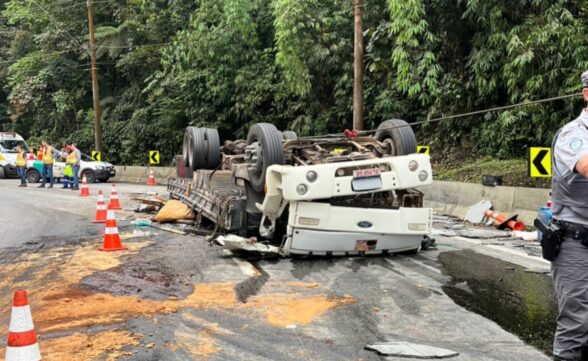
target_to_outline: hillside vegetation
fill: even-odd
[[[266,121],[307,135],[342,131],[352,125],[353,55],[353,5],[351,0],[96,0],[94,5],[105,153],[104,158],[119,164],[144,164],[147,149],[160,149],[165,164],[180,150],[183,129],[188,125],[218,127],[223,138],[244,137],[249,124]],[[402,118],[411,122],[580,91],[579,74],[588,68],[588,1],[544,0],[368,0],[364,5],[366,126],[373,128],[386,118]],[[13,123],[15,129],[35,143],[43,137],[58,145],[75,140],[87,152],[93,147],[93,116],[85,0],[2,0],[3,11],[0,20],[0,123]],[[464,161],[484,157],[495,159],[524,159],[529,145],[549,145],[555,130],[578,114],[583,104],[581,97],[415,127],[421,144],[429,144],[436,150],[440,163],[452,156]]]

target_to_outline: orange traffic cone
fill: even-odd
[[[155,184],[155,180],[153,170],[150,170],[150,172],[147,184],[151,186],[154,186]]]
[[[103,251],[113,251],[126,250],[127,248],[122,245],[118,231],[117,222],[116,224],[115,214],[114,210],[107,210],[107,218],[105,227],[105,231],[103,243],[103,247],[98,248],[98,250]]]
[[[517,220],[518,216],[516,214],[510,217],[507,216],[498,212],[488,210],[484,212],[486,217],[494,219],[496,224],[497,228],[502,230],[506,228],[509,228],[516,231],[524,231],[525,227],[524,223]]]
[[[108,209],[112,209],[117,210],[122,208],[120,204],[118,194],[116,188],[116,184],[112,182],[111,194],[108,206]]]
[[[90,196],[89,187],[88,189],[87,181],[85,176],[84,174],[82,181],[80,192],[80,196]]]
[[[6,361],[40,361],[41,357],[36,334],[34,327],[30,308],[28,302],[26,291],[22,290],[15,291],[10,322],[7,346],[5,358]]]
[[[106,222],[107,212],[104,197],[102,191],[98,191],[97,206],[96,217],[93,223],[104,223]]]

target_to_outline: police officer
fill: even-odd
[[[577,118],[560,129],[553,142],[553,162],[552,207],[554,222],[561,227],[563,239],[558,257],[552,262],[552,272],[555,291],[557,297],[559,313],[557,319],[553,353],[555,361],[579,361],[588,360],[588,290],[588,108],[585,108]],[[581,75],[584,100],[588,101],[588,70]]]

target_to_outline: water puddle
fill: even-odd
[[[551,354],[557,307],[550,275],[525,272],[524,268],[495,258],[479,254],[468,250],[440,253],[439,260],[443,266],[443,272],[452,277],[453,281],[444,287],[444,291],[459,305],[494,321],[506,330],[518,336],[527,343],[550,355]]]

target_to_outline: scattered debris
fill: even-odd
[[[509,217],[496,211],[487,210],[484,214],[487,218],[492,219],[496,222],[496,227],[501,230],[504,229],[509,228],[516,231],[524,231],[525,227],[524,222],[517,221],[518,215],[516,214]]]
[[[172,222],[184,219],[194,219],[195,217],[194,212],[188,206],[181,202],[177,200],[169,200],[160,210],[154,218],[157,222],[162,223]]]
[[[451,237],[461,236],[462,237],[476,239],[484,239],[503,238],[507,238],[511,237],[511,232],[507,231],[498,230],[478,229],[469,229],[453,230],[437,229],[433,229],[433,234],[442,236]]]
[[[145,219],[138,219],[134,221],[133,224],[138,227],[147,227],[151,226],[152,222],[151,220]]]
[[[220,236],[213,240],[213,242],[229,250],[238,250],[255,252],[266,253],[280,254],[280,248],[273,246],[257,242],[256,237],[246,238],[231,234],[229,234],[225,236]]]
[[[179,230],[169,227],[159,226],[151,224],[150,226],[157,229],[173,233],[181,235],[187,235],[188,233],[184,231]]]
[[[421,250],[435,250],[437,249],[436,240],[428,236],[424,236],[424,238],[422,242],[421,243]]]
[[[164,198],[160,196],[155,193],[150,193],[146,195],[144,194],[139,194],[133,195],[129,198],[143,204],[155,206],[158,210],[166,204],[169,201]]]
[[[537,233],[536,231],[532,232],[520,231],[513,231],[512,233],[514,237],[522,239],[526,241],[537,241]]]
[[[159,207],[155,206],[156,205],[139,204],[134,210],[134,212],[139,213],[152,213],[158,211]]]
[[[492,209],[492,202],[488,200],[483,200],[469,208],[464,218],[467,221],[473,224],[478,224],[483,222],[485,217],[485,212]]]
[[[440,348],[406,342],[387,342],[385,343],[377,343],[365,346],[365,349],[375,351],[381,355],[387,356],[406,357],[422,359],[439,359],[455,357],[460,354],[457,352]]]

